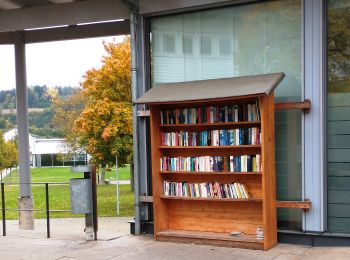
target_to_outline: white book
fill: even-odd
[[[200,185],[201,197],[207,198],[208,196],[206,187],[206,183],[201,183]]]
[[[229,107],[225,106],[225,122],[228,122],[228,108]]]
[[[239,121],[238,114],[238,107],[236,104],[234,107],[234,122],[238,122]]]

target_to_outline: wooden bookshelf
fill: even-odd
[[[153,188],[154,223],[154,235],[157,240],[177,242],[190,242],[204,244],[239,247],[266,250],[276,245],[277,241],[275,180],[274,121],[274,97],[273,92],[269,95],[252,96],[241,99],[237,97],[230,99],[225,99],[225,104],[232,104],[248,102],[259,98],[260,110],[260,122],[240,122],[218,123],[188,124],[160,124],[160,112],[168,109],[190,107],[192,104],[177,102],[154,104],[150,105],[151,117],[152,174]],[[261,154],[262,172],[230,172],[226,168],[221,172],[161,171],[159,159],[163,156],[217,156],[244,155]],[[261,127],[261,145],[217,146],[161,146],[161,132],[188,131],[196,132],[204,130],[222,129],[247,128],[250,127]],[[167,196],[163,195],[163,180],[193,183],[198,182],[215,182],[230,183],[238,181],[247,185],[251,198],[247,199],[217,198],[185,197]],[[264,228],[264,240],[257,239],[256,232],[257,228]],[[197,101],[195,106],[211,106],[210,99],[202,102]],[[245,234],[236,237],[230,236],[231,231],[241,231]],[[212,103],[217,106],[217,102]]]
[[[147,104],[150,110],[152,177],[152,186],[154,214],[154,239],[165,241],[193,243],[267,250],[277,244],[275,160],[275,115],[274,90],[286,75],[282,72],[268,74],[228,78],[157,84],[134,102],[136,104]],[[196,145],[201,144],[218,144],[226,146],[170,146],[184,143]],[[247,132],[253,142],[241,138],[241,133],[245,136]],[[252,115],[252,103],[254,111],[259,107],[259,116]],[[244,145],[234,146],[238,136]],[[261,161],[260,167],[255,167],[258,153]],[[262,239],[255,234],[261,230],[265,233]],[[247,108],[247,112],[241,113],[237,107]],[[232,236],[236,231],[243,232],[241,236]],[[221,131],[219,130],[244,129],[233,131]],[[261,143],[257,145],[246,145],[249,143]],[[258,133],[260,142],[255,142]],[[199,169],[190,173],[188,169]],[[254,128],[260,128],[260,133]],[[229,186],[236,182],[236,186]],[[167,196],[176,194],[179,196]]]

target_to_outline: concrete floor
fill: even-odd
[[[99,240],[90,242],[84,241],[85,237],[83,231],[84,219],[52,219],[51,223],[52,227],[52,238],[46,240],[46,224],[44,220],[36,220],[36,231],[19,231],[17,221],[9,221],[7,225],[7,230],[8,236],[4,237],[0,237],[0,259],[8,260],[13,259],[43,259],[47,260],[52,259],[149,259],[155,260],[160,259],[174,259],[179,260],[184,259],[199,260],[252,259],[325,259],[329,260],[346,259],[350,259],[350,247],[310,247],[293,245],[281,244],[266,252],[260,251],[230,248],[226,248],[189,244],[179,244],[154,241],[152,236],[145,235],[137,237],[128,234],[129,228],[127,221],[130,218],[99,218]]]

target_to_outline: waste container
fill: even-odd
[[[71,213],[76,214],[87,214],[92,213],[92,190],[91,179],[87,179],[78,178],[74,179],[70,179],[70,189],[71,209]]]
[[[97,206],[96,183],[96,168],[91,166],[78,166],[70,168],[72,172],[80,172],[84,174],[83,177],[85,178],[76,178],[70,180],[70,188],[71,208],[71,212],[75,214],[85,214],[85,231],[87,240],[97,240],[98,221],[97,220]]]

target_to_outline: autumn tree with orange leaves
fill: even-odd
[[[75,137],[75,141],[89,153],[92,157],[92,163],[98,166],[100,169],[102,183],[104,183],[105,170],[115,165],[115,158],[118,157],[118,164],[122,165],[131,162],[133,149],[132,138],[132,107],[130,61],[130,41],[128,37],[121,43],[103,43],[107,54],[102,58],[102,67],[98,69],[91,69],[85,73],[84,80],[81,84],[83,89],[81,93],[86,99],[86,105],[78,117],[74,122],[73,129]]]

